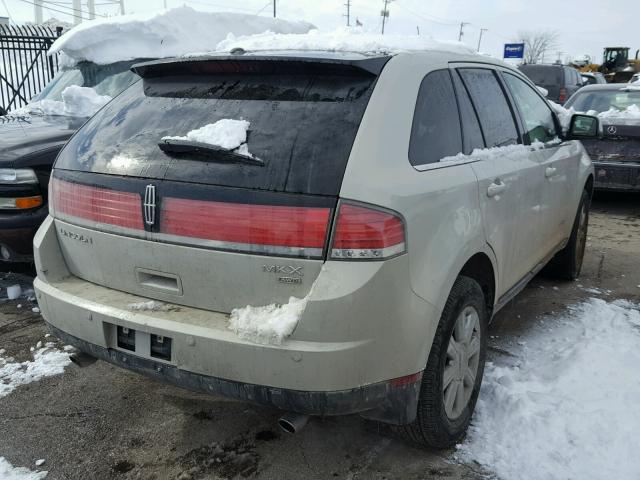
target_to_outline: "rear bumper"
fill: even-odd
[[[0,261],[15,262],[29,262],[33,261],[33,240],[36,232],[48,214],[48,210],[45,206],[34,211],[17,212],[13,214],[0,214],[0,248],[5,247],[1,250]]]
[[[325,416],[361,413],[368,418],[395,424],[407,424],[415,418],[421,375],[415,375],[415,381],[396,385],[391,382],[382,382],[346,390],[326,392],[292,390],[238,382],[190,372],[165,364],[114,349],[100,347],[63,332],[49,324],[51,332],[64,342],[73,346],[86,354],[166,383],[200,392],[220,395],[280,409],[310,415]]]
[[[594,162],[595,174],[595,180],[594,184],[596,189],[603,190],[626,191],[640,191],[640,159],[638,163],[626,162]]]

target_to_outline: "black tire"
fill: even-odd
[[[447,301],[438,326],[423,376],[416,418],[411,424],[397,428],[398,434],[406,440],[418,445],[441,449],[453,446],[464,437],[473,413],[481,384],[486,354],[486,344],[488,317],[486,302],[480,285],[474,280],[461,275],[455,282]],[[478,367],[470,398],[458,417],[452,420],[447,414],[445,404],[443,382],[445,369],[449,364],[447,352],[458,318],[467,307],[471,307],[477,311],[479,319],[479,339],[480,343]]]
[[[590,201],[590,197],[589,192],[585,189],[582,194],[581,200],[578,208],[569,240],[566,246],[554,256],[545,269],[545,273],[553,277],[568,280],[574,280],[578,278],[581,272],[586,244],[587,238]]]

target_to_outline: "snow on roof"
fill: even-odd
[[[216,51],[221,52],[229,52],[235,48],[241,48],[247,51],[262,51],[285,50],[308,51],[358,52],[370,54],[386,54],[413,51],[424,51],[433,50],[475,55],[474,51],[460,42],[444,42],[436,41],[432,37],[423,35],[396,35],[390,34],[384,35],[365,32],[361,29],[344,27],[336,30],[324,32],[313,30],[301,35],[294,35],[283,32],[279,33],[269,32],[257,34],[240,36],[230,35],[218,44]]]
[[[151,14],[133,14],[94,20],[83,23],[72,29],[57,39],[49,51],[50,55],[59,52],[63,52],[77,62],[84,60],[102,64],[141,58],[162,58],[180,56],[195,52],[215,50],[217,44],[230,35],[251,35],[269,31],[284,34],[303,34],[314,28],[312,24],[300,21],[294,22],[260,16],[235,13],[201,12],[185,6]]]

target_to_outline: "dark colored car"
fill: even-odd
[[[552,64],[527,64],[517,67],[536,85],[542,87],[548,91],[547,98],[557,103],[562,104],[584,85],[580,73],[574,68],[562,65]]]
[[[606,79],[602,73],[598,72],[581,72],[581,76],[585,85],[601,84],[605,84],[607,83]]]
[[[32,243],[34,234],[47,215],[47,193],[49,178],[53,163],[60,149],[88,118],[46,114],[41,106],[62,101],[62,91],[73,85],[91,87],[99,94],[114,97],[137,80],[138,76],[130,70],[133,61],[103,65],[84,62],[63,69],[30,104],[16,112],[0,117],[0,260],[14,262],[32,262]]]
[[[623,111],[634,105],[640,109],[640,90],[626,84],[587,85],[568,100],[565,107],[586,112],[598,111],[602,125],[602,135],[600,139],[582,141],[595,166],[595,187],[604,190],[633,191],[640,191],[640,116],[637,117],[627,111],[625,115],[616,115],[614,110]]]

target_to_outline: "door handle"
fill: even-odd
[[[493,197],[503,192],[506,188],[506,184],[499,180],[497,180],[492,183],[491,183],[487,189],[487,196],[489,197]]]
[[[556,167],[547,167],[545,170],[545,177],[548,178],[554,176],[557,169]]]

